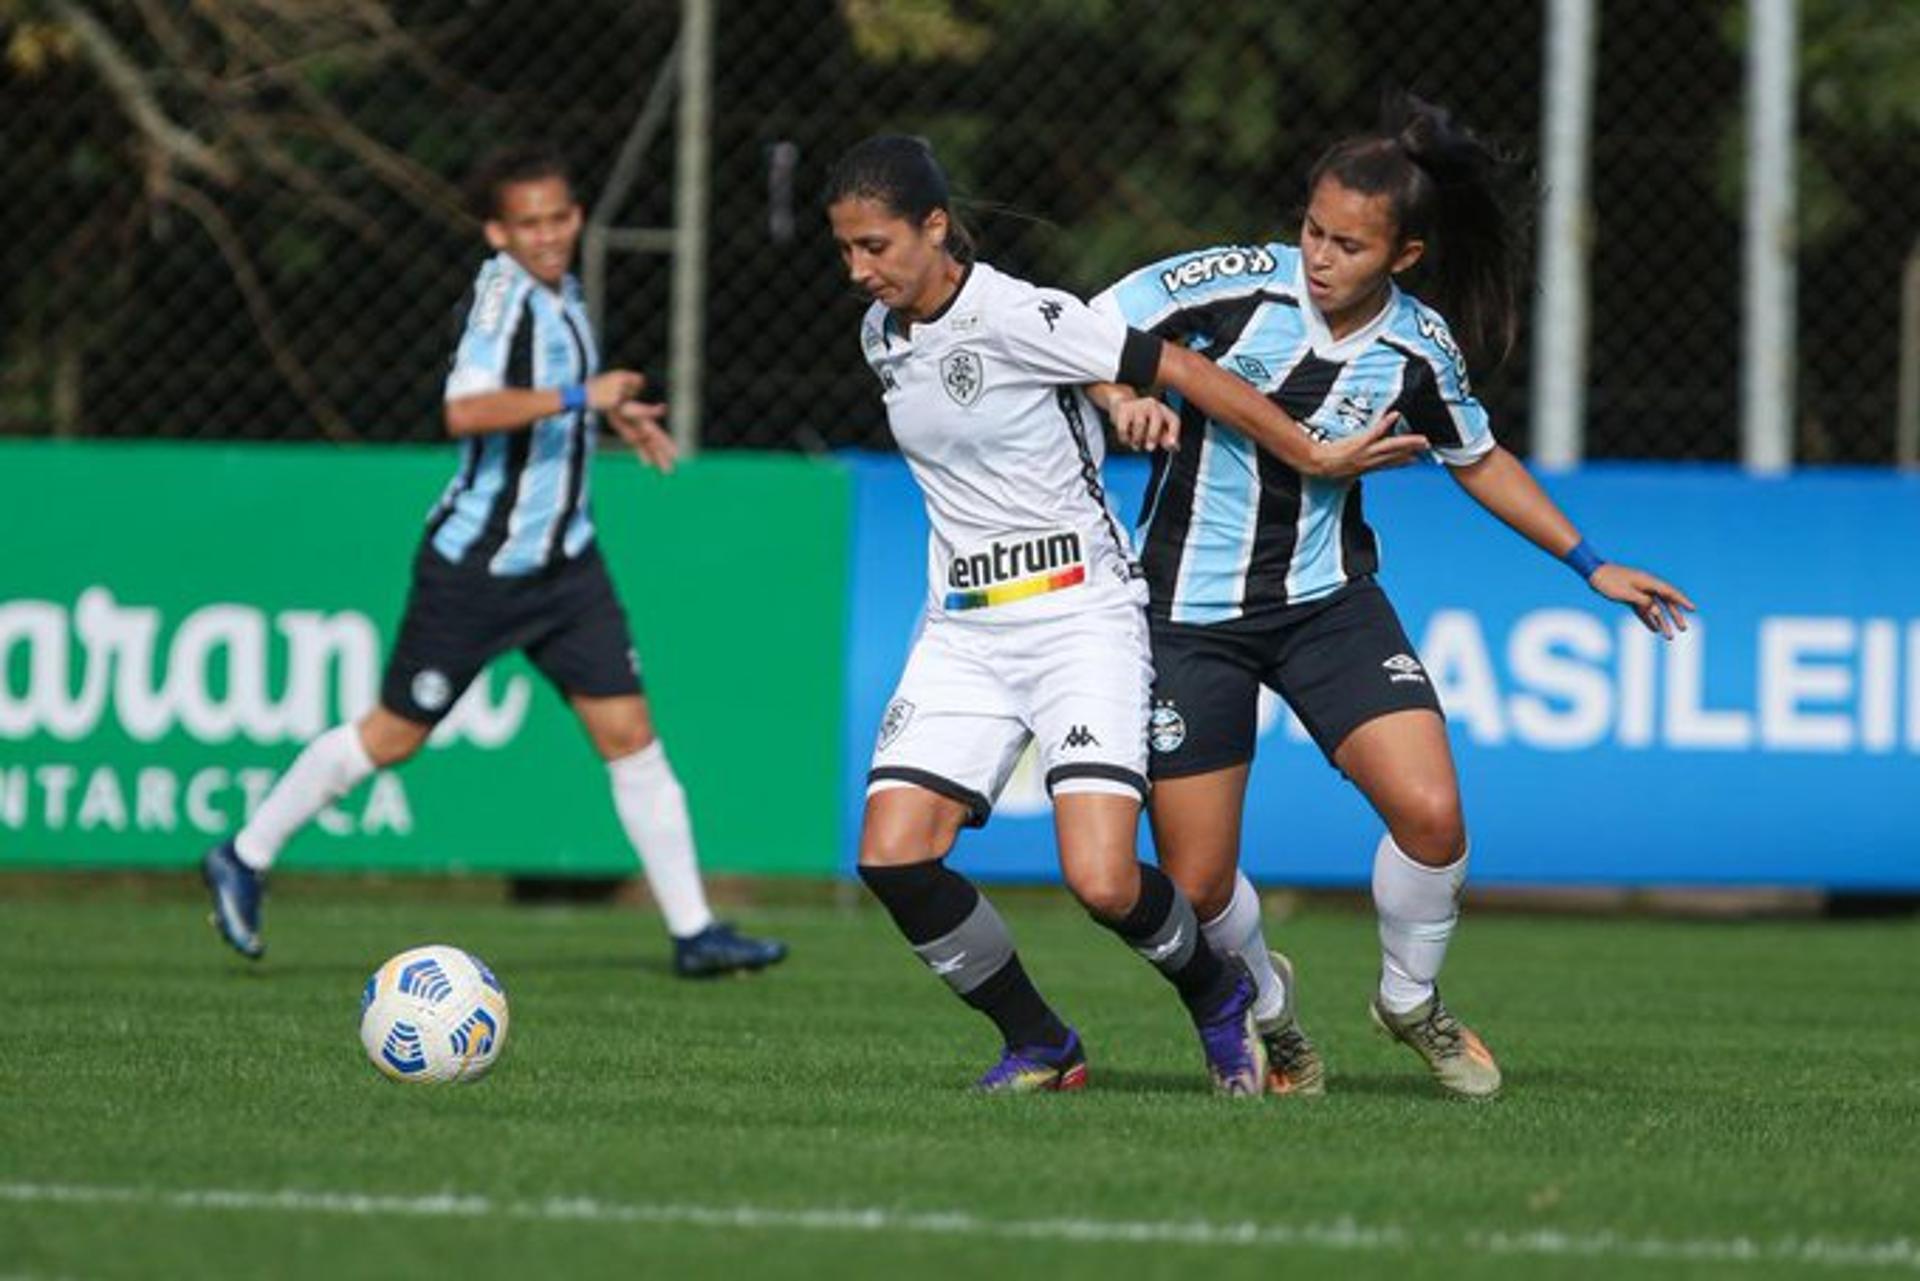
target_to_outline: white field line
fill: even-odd
[[[1446,1249],[1493,1256],[1739,1264],[1799,1264],[1845,1269],[1894,1269],[1920,1273],[1920,1240],[1902,1237],[1879,1241],[1850,1241],[1816,1236],[1661,1238],[1617,1234],[1474,1230],[1418,1237],[1392,1225],[1365,1225],[1347,1217],[1321,1222],[1217,1222],[1202,1220],[990,1219],[968,1212],[915,1212],[873,1208],[792,1208],[674,1203],[617,1203],[582,1197],[512,1200],[447,1192],[417,1197],[294,1190],[267,1191],[236,1189],[169,1190],[119,1186],[0,1183],[0,1203],[133,1206],[178,1211],[272,1212],[363,1217],[476,1219],[497,1218],[556,1223],[674,1226],[778,1232],[908,1233],[976,1238],[1131,1244],[1160,1243],[1250,1249],[1302,1246],[1367,1253]]]

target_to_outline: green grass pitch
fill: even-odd
[[[270,959],[252,968],[223,952],[189,893],[31,891],[0,882],[0,1278],[712,1276],[1149,1276],[1795,1277],[1920,1274],[1920,926],[1914,922],[1717,924],[1469,915],[1448,967],[1448,997],[1502,1056],[1508,1092],[1491,1106],[1436,1098],[1410,1054],[1375,1037],[1363,1016],[1377,956],[1369,917],[1323,907],[1272,930],[1300,965],[1306,1022],[1329,1056],[1333,1094],[1323,1101],[1225,1101],[1208,1095],[1189,1028],[1159,980],[1053,891],[1003,896],[1031,972],[1084,1032],[1093,1086],[1081,1096],[980,1099],[964,1087],[995,1053],[990,1029],[916,964],[877,909],[798,903],[746,915],[794,943],[789,964],[759,978],[696,985],[669,976],[657,918],[618,908],[514,909],[473,890],[376,897],[290,881],[269,904]],[[459,943],[493,964],[512,999],[511,1041],[493,1076],[470,1088],[389,1084],[364,1061],[354,1030],[361,982],[387,954],[430,940]]]

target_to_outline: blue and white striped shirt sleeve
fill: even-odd
[[[524,312],[528,282],[518,273],[508,271],[499,257],[484,263],[475,280],[472,302],[445,385],[444,399],[450,400],[504,389],[515,332]]]
[[[1439,313],[1410,299],[1407,308],[1392,327],[1398,346],[1408,361],[1403,394],[1396,403],[1407,429],[1435,442],[1430,455],[1443,464],[1455,467],[1470,465],[1492,451],[1496,443],[1486,410],[1472,393],[1465,358]]]

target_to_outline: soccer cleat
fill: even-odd
[[[259,931],[260,910],[265,878],[239,859],[232,840],[228,839],[210,849],[203,857],[201,868],[203,879],[212,895],[213,909],[210,919],[219,934],[236,951],[251,960],[258,960],[264,953],[264,944]]]
[[[1195,1021],[1216,1093],[1229,1096],[1256,1096],[1263,1092],[1268,1072],[1267,1054],[1252,1013],[1257,988],[1238,960],[1231,962],[1236,974],[1230,993],[1213,1012]]]
[[[983,1093],[1010,1094],[1076,1091],[1086,1087],[1088,1072],[1086,1057],[1078,1033],[1069,1027],[1069,1040],[1064,1047],[1057,1048],[1040,1046],[1005,1047],[999,1061],[975,1083],[975,1089]]]
[[[1287,957],[1274,950],[1269,956],[1285,990],[1285,1003],[1278,1017],[1259,1028],[1268,1059],[1267,1092],[1276,1095],[1319,1097],[1326,1093],[1324,1063],[1317,1049],[1299,1026],[1295,970]]]
[[[674,939],[674,970],[680,977],[701,978],[761,970],[786,958],[788,947],[781,941],[759,939],[740,934],[729,923],[715,922],[695,935]]]
[[[1436,1081],[1448,1093],[1465,1099],[1488,1100],[1498,1095],[1503,1080],[1494,1057],[1476,1033],[1459,1021],[1445,1006],[1436,987],[1429,999],[1405,1014],[1393,1014],[1382,1007],[1376,994],[1369,1011],[1378,1030],[1408,1046],[1426,1062]]]

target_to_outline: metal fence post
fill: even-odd
[[[676,244],[671,295],[670,358],[670,427],[683,456],[698,449],[702,409],[708,208],[709,204],[711,91],[713,68],[714,0],[683,0],[675,202]]]
[[[1585,394],[1589,300],[1589,157],[1592,116],[1596,30],[1594,0],[1551,0],[1547,10],[1542,146],[1546,169],[1542,204],[1542,250],[1539,268],[1540,309],[1531,376],[1532,459],[1543,467],[1564,468],[1578,464],[1585,452]]]
[[[1743,316],[1742,462],[1752,471],[1779,472],[1789,468],[1793,458],[1795,339],[1795,225],[1794,146],[1796,73],[1797,0],[1750,0],[1747,92],[1748,156],[1744,250],[1745,297]]]

